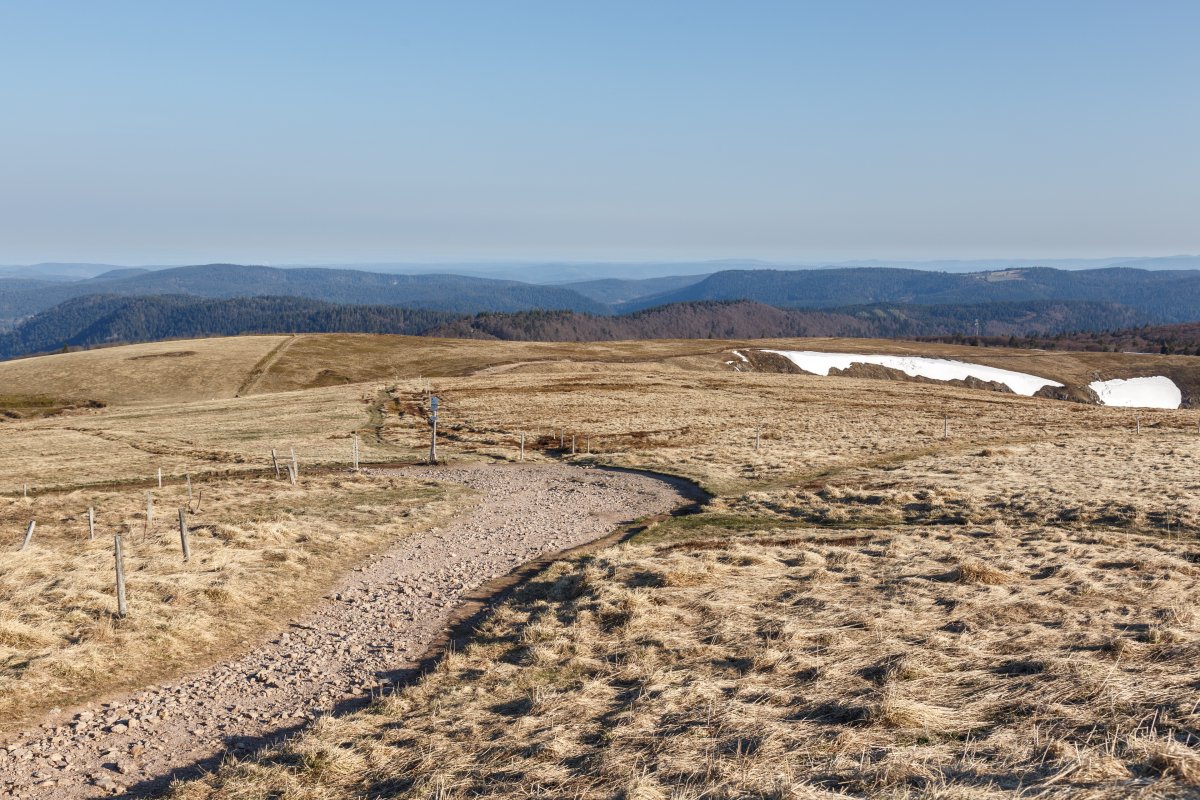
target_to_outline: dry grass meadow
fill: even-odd
[[[364,461],[415,461],[427,447],[426,391],[442,397],[442,454],[452,459],[515,460],[524,433],[528,460],[557,459],[659,470],[692,478],[715,495],[700,513],[662,522],[623,545],[556,565],[495,611],[470,643],[423,679],[363,713],[326,720],[291,743],[174,790],[178,799],[427,797],[733,798],[738,797],[1185,797],[1200,794],[1200,610],[1200,438],[1195,410],[1139,412],[1115,409],[928,384],[731,371],[731,350],[754,344],[711,341],[578,344],[419,341],[401,337],[301,336],[136,346],[199,354],[137,360],[141,394],[121,394],[123,382],[87,384],[50,358],[17,362],[37,396],[108,403],[0,423],[0,491],[7,494],[0,529],[16,548],[29,510],[19,488],[28,481],[47,521],[40,559],[5,551],[0,571],[0,686],[23,686],[10,650],[42,648],[24,670],[47,688],[86,684],[93,661],[65,656],[83,640],[95,655],[128,631],[105,629],[110,544],[79,538],[79,513],[93,501],[114,509],[105,530],[129,526],[138,555],[197,581],[185,602],[147,576],[140,597],[156,597],[137,635],[153,640],[152,621],[221,612],[203,582],[231,574],[245,593],[295,566],[269,557],[280,537],[313,536],[305,548],[333,574],[346,563],[321,548],[321,531],[358,529],[364,552],[396,531],[385,510],[395,498],[435,514],[428,487],[381,487],[369,479],[323,476],[295,491],[264,476],[270,447],[295,448],[307,471],[346,464],[352,430],[362,435]],[[768,346],[947,354],[1070,382],[1162,372],[1200,376],[1194,358],[1032,353],[881,343],[801,341]],[[166,531],[138,540],[143,485],[158,466],[225,490],[203,544],[212,572],[178,563],[177,544]],[[183,403],[167,362],[217,357],[221,341],[233,349],[229,368]],[[71,355],[94,358],[89,374],[121,374],[136,347]],[[350,492],[364,492],[363,510],[300,514]],[[245,549],[219,538],[226,528],[249,532]],[[243,639],[271,622],[246,618]],[[184,647],[170,664],[198,657]]]
[[[0,530],[8,531],[0,555],[0,730],[26,725],[51,706],[69,706],[187,670],[250,643],[291,614],[320,598],[326,585],[367,554],[450,513],[467,498],[425,482],[352,476],[303,474],[297,485],[271,479],[211,480],[195,483],[190,504],[185,486],[175,483],[152,491],[154,506],[148,526],[145,488],[86,488],[0,500]],[[122,535],[129,615],[119,619],[114,596],[114,536]],[[176,511],[188,507],[190,561],[183,561]],[[30,546],[18,551],[28,520],[38,520]],[[87,508],[95,508],[95,540],[88,538]]]

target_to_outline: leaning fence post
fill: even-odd
[[[294,465],[290,464],[288,466],[288,472],[291,485],[295,486],[297,482],[297,478],[296,469]]]
[[[114,550],[116,578],[117,608],[118,617],[124,618],[127,613],[125,583],[123,560],[122,542],[120,534],[114,535]]]
[[[94,507],[88,507],[88,520],[89,540],[95,540],[95,524]]]
[[[271,457],[275,473],[276,480],[280,479],[281,475],[280,469],[275,448],[271,448]]]
[[[190,549],[186,516],[186,509],[181,507],[178,511],[179,527],[183,557],[184,562],[190,561]]]
[[[31,541],[36,525],[36,520],[30,520],[23,542],[19,550],[23,550],[27,548]]]

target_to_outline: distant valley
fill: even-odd
[[[249,333],[382,333],[511,340],[578,341],[653,338],[735,338],[825,336],[961,340],[979,335],[986,343],[1090,349],[1146,349],[1189,354],[1197,351],[1196,321],[1200,319],[1200,270],[1022,268],[970,273],[860,267],[801,270],[727,269],[707,275],[602,278],[554,285],[452,274],[395,274],[343,269],[291,269],[223,264],[157,269],[125,268],[82,279],[0,278],[0,354],[1,358],[130,342]]]

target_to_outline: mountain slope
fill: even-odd
[[[62,349],[179,338],[193,338],[254,333],[345,332],[417,334],[454,318],[452,313],[381,306],[333,304],[304,298],[270,297],[210,299],[181,296],[126,297],[103,295],[74,299],[28,319],[11,332],[0,335],[0,359]]]
[[[978,305],[942,305],[936,306],[881,304],[824,309],[782,309],[752,301],[698,301],[666,305],[614,317],[541,311],[506,314],[482,314],[444,324],[427,331],[427,335],[466,338],[547,341],[592,341],[664,338],[768,338],[820,336],[888,338],[965,335],[973,333],[976,319],[984,335],[1000,336],[1050,334],[1096,327],[1113,329],[1137,325],[1142,319],[1131,309],[1111,303],[1048,301]]]

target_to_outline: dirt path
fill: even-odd
[[[252,368],[237,390],[235,396],[241,397],[251,394],[270,370],[279,360],[296,342],[305,337],[303,335],[293,334],[274,348]]]
[[[159,685],[122,699],[63,714],[11,740],[0,752],[0,797],[86,799],[126,792],[126,796],[146,796],[162,791],[172,779],[215,767],[226,752],[241,754],[299,730],[319,715],[359,708],[372,692],[412,677],[422,656],[444,634],[458,603],[487,583],[540,556],[582,545],[611,533],[619,523],[672,510],[689,499],[674,484],[645,475],[554,465],[482,466],[405,469],[402,474],[458,482],[477,490],[481,499],[475,510],[443,528],[412,536],[350,573],[318,606],[246,654],[170,684]]]

